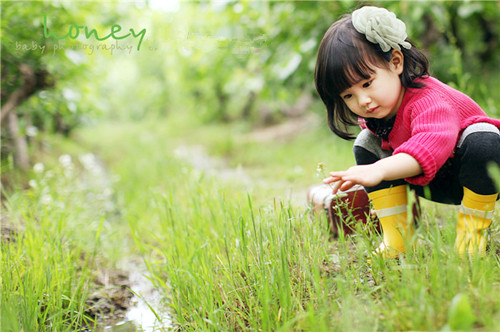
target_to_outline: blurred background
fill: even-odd
[[[314,90],[313,77],[317,48],[324,32],[341,15],[365,4],[383,6],[396,13],[406,24],[409,37],[430,56],[432,75],[470,95],[493,117],[500,117],[500,74],[499,59],[500,9],[497,1],[177,1],[148,0],[128,2],[94,2],[22,1],[2,2],[1,74],[2,164],[4,171],[12,168],[27,169],[32,163],[30,156],[43,146],[44,134],[55,134],[69,137],[76,128],[106,121],[140,121],[147,118],[167,119],[174,114],[184,113],[186,121],[194,124],[221,123],[245,123],[248,130],[314,114],[324,119],[324,108]],[[109,36],[113,23],[123,29],[115,36],[124,36],[131,28],[137,33],[146,28],[142,43],[132,35],[122,39],[109,38],[100,41],[85,35],[84,28],[95,29],[100,38]],[[44,19],[49,31],[62,38],[44,37]],[[81,26],[80,30],[71,30],[72,25]]]

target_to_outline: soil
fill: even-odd
[[[133,294],[130,290],[131,287],[128,274],[119,270],[103,270],[100,270],[94,281],[93,288],[86,302],[88,308],[85,314],[95,320],[97,326],[110,326],[124,320],[128,309],[132,303]]]

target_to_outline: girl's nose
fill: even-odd
[[[372,102],[371,98],[367,95],[361,95],[359,98],[359,103],[361,107],[366,107]]]

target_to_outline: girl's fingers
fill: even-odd
[[[358,177],[352,176],[347,176],[343,178],[344,182],[349,183],[351,183],[351,186],[355,185],[353,184],[358,184],[360,183],[360,179],[356,178]]]
[[[350,181],[346,181],[340,186],[340,190],[345,191],[351,188],[355,185],[355,183]]]
[[[332,190],[333,188],[332,192],[333,194],[337,194],[337,193],[339,189],[343,183],[344,182],[340,180],[338,181],[334,184]]]
[[[345,175],[345,171],[333,171],[335,172],[330,172],[330,176],[336,178],[340,178]]]
[[[336,172],[330,172],[330,177],[324,179],[322,182],[326,184],[330,184],[334,183],[332,187],[333,190],[333,194],[335,194],[340,190],[344,191],[350,189],[358,182],[350,180],[351,176],[350,177],[346,176],[346,171],[338,171]]]
[[[323,183],[328,184],[329,184],[336,181],[340,180],[340,178],[338,177],[334,177],[333,176],[323,179]]]

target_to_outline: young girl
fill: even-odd
[[[491,223],[499,190],[488,173],[488,164],[500,165],[500,120],[489,118],[471,98],[430,76],[428,60],[407,38],[405,24],[384,8],[365,6],[334,23],[325,34],[319,48],[315,74],[316,88],[327,109],[329,126],[334,133],[345,139],[355,138],[348,132],[348,126],[359,124],[362,130],[355,140],[353,149],[357,165],[346,170],[333,172],[322,182],[332,184],[334,195],[339,190],[345,191],[357,184],[364,186],[382,226],[383,241],[375,253],[391,258],[405,252],[413,236],[413,222],[407,222],[407,186],[419,195],[441,203],[461,205],[459,209],[455,247],[459,254],[485,255],[486,241],[482,233]]]

